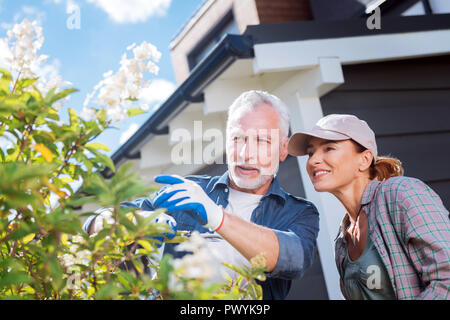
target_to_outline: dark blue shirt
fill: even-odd
[[[281,189],[277,177],[275,176],[268,191],[261,199],[259,204],[252,213],[251,218],[252,222],[269,228],[277,235],[279,243],[279,255],[275,268],[267,274],[267,280],[259,283],[263,290],[263,299],[284,299],[288,293],[293,279],[301,278],[305,270],[313,263],[315,255],[315,246],[319,228],[319,214],[315,206],[310,202],[302,198],[290,194]],[[228,206],[229,182],[228,171],[224,175],[215,177],[205,176],[187,176],[186,178],[198,183],[213,201],[224,208]],[[171,214],[177,222],[178,230],[192,231],[196,230],[202,233],[211,232],[199,224],[192,216],[181,211]],[[123,205],[137,207],[150,211],[154,209],[151,198],[141,198],[131,202],[124,202]],[[176,244],[166,242],[164,254],[170,253],[177,259],[184,253],[173,250]],[[84,229],[87,231],[93,217],[84,224]]]

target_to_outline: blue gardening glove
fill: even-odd
[[[159,194],[154,200],[153,205],[157,208],[166,208],[168,213],[179,211],[185,211],[190,214],[202,225],[212,231],[217,231],[222,225],[224,214],[222,207],[215,204],[198,184],[190,180],[174,175],[160,175],[154,178],[156,182],[170,185],[161,192]]]

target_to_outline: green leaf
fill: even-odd
[[[34,84],[38,79],[39,78],[21,78],[23,79],[19,79],[16,85],[16,91],[22,91],[23,89],[28,87]]]
[[[115,168],[115,166],[112,160],[109,156],[101,154],[97,155],[98,156],[96,157],[100,159],[98,160],[104,165],[114,172],[116,171]]]
[[[172,259],[171,255],[163,255],[163,257],[160,262],[160,267],[158,273],[159,278],[161,281],[165,290],[167,287],[169,280],[169,276],[170,274],[173,270]]]
[[[4,79],[12,81],[10,80],[12,80],[12,76],[10,72],[3,68],[0,68],[0,73],[2,73],[2,77],[0,78]]]
[[[47,94],[44,99],[44,103],[48,105],[52,105],[55,102],[66,97],[67,96],[72,93],[78,91],[77,89],[71,88],[65,89],[55,94],[56,88],[52,88]]]
[[[243,268],[230,264],[231,263],[222,262],[222,264],[239,274],[244,276],[248,275],[247,274]]]
[[[117,298],[122,289],[118,288],[114,282],[109,282],[109,283],[101,287],[97,293],[96,294],[96,299],[98,300],[102,300],[113,299]]]
[[[122,225],[130,231],[132,232],[136,232],[137,230],[137,226],[131,222],[128,218],[124,216],[120,216],[119,219],[119,221],[121,224]]]
[[[145,113],[148,111],[138,108],[129,108],[128,110],[127,108],[127,113],[129,117],[130,117],[141,114]]]
[[[18,240],[24,238],[29,235],[35,233],[39,232],[39,228],[38,227],[35,223],[29,224],[25,222],[20,222],[20,227],[13,232],[10,238],[10,240]]]
[[[27,272],[21,271],[12,270],[8,272],[0,275],[0,288],[8,287],[14,285],[18,285],[22,284],[31,283],[33,280],[28,274]]]
[[[62,282],[63,270],[58,260],[54,257],[49,261],[50,271],[50,273],[52,277],[52,284],[55,290],[60,290],[64,283]]]
[[[109,168],[114,172],[115,172],[115,166],[111,158],[108,156],[101,153],[96,149],[91,147],[91,146],[86,145],[85,147],[97,157],[91,159],[91,161],[96,161]]]
[[[109,150],[111,149],[102,143],[96,142],[90,142],[92,143],[88,143],[84,146],[90,150],[93,149],[98,149],[107,151],[111,151]]]
[[[153,251],[153,247],[149,241],[147,240],[141,239],[143,240],[138,240],[138,244],[139,244],[146,250],[150,252],[151,252]]]
[[[71,124],[77,121],[79,118],[75,110],[71,108],[68,109],[70,122]]]

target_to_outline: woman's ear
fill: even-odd
[[[288,147],[287,149],[288,143],[289,138],[285,138],[283,142],[282,141],[282,146],[280,152],[280,162],[284,162],[288,155]]]
[[[361,161],[359,170],[362,172],[366,171],[371,165],[373,160],[373,155],[371,151],[369,150],[365,150],[360,154],[361,158],[360,156]]]

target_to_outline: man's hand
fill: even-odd
[[[165,189],[155,198],[153,203],[156,208],[166,208],[168,213],[176,211],[185,211],[190,214],[203,226],[213,231],[217,231],[222,225],[224,217],[224,213],[222,207],[217,205],[210,199],[199,185],[194,182],[175,175],[160,175],[154,178],[156,182],[172,185]]]
[[[176,236],[177,230],[177,224],[174,218],[164,213],[160,213],[153,221],[153,222],[158,223],[164,223],[170,226],[171,230],[158,236],[154,236],[150,237],[150,238],[158,240],[160,243],[156,243],[157,248],[160,248],[166,237],[170,240],[174,238]],[[135,212],[141,216],[146,217],[152,214],[154,212],[150,211],[137,211]],[[134,218],[132,222],[136,224],[135,219]]]
[[[168,239],[173,239],[177,232],[177,224],[174,218],[166,214],[161,213],[152,221],[155,223],[164,223],[169,225],[172,229],[167,233],[163,233],[158,236],[149,237],[157,240],[161,243],[156,244],[159,249],[167,236]],[[97,211],[99,214],[93,221],[90,228],[90,235],[95,235],[99,232],[104,228],[104,223],[113,224],[114,220],[112,216],[112,208],[102,208]],[[141,216],[146,217],[153,213],[152,211],[144,211],[140,210],[135,212]],[[132,222],[136,225],[136,219],[132,218]]]

